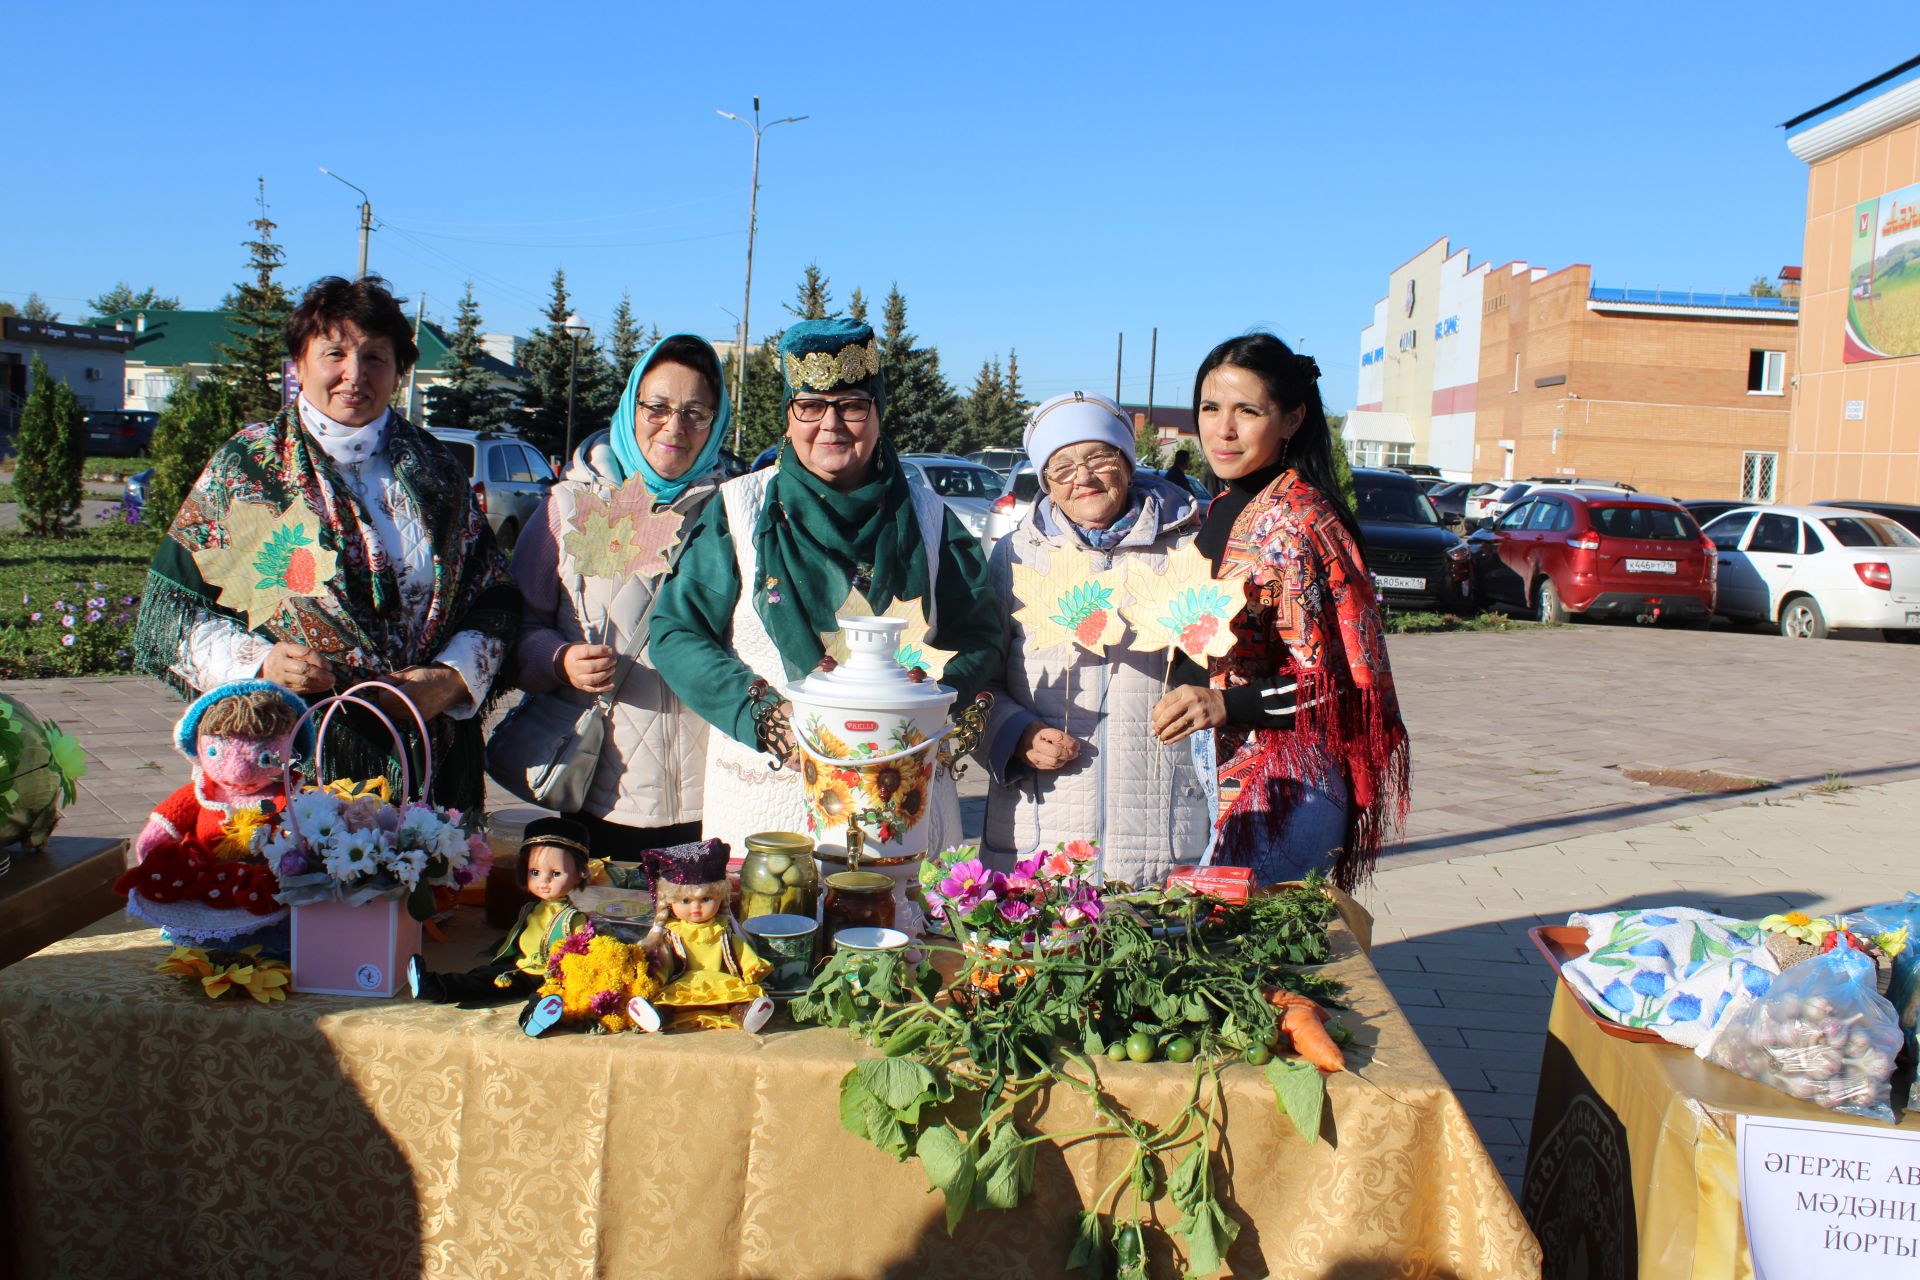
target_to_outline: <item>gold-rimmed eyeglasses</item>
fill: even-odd
[[[1049,485],[1069,485],[1083,469],[1099,479],[1110,480],[1124,473],[1127,468],[1123,456],[1116,451],[1106,451],[1078,461],[1063,461],[1049,466],[1042,474]]]
[[[673,417],[678,416],[690,430],[698,431],[710,424],[714,416],[713,412],[702,405],[690,404],[676,407],[665,402],[649,402],[638,406],[640,415],[649,423],[656,426],[664,425]]]

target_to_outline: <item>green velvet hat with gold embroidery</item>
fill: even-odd
[[[863,391],[873,396],[876,412],[884,416],[886,384],[873,331],[868,324],[843,318],[801,321],[786,330],[779,343],[780,361],[785,387],[783,405],[799,394]]]

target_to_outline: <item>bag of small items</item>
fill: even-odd
[[[1890,1081],[1903,1038],[1893,1006],[1875,990],[1875,963],[1859,951],[1845,945],[1786,969],[1765,993],[1728,1012],[1716,1035],[1696,1049],[1698,1056],[1743,1076],[1829,1109],[1893,1123]]]

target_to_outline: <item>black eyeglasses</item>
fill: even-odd
[[[813,398],[792,400],[789,406],[796,420],[807,423],[822,421],[830,407],[837,411],[841,420],[847,423],[858,423],[866,421],[872,412],[874,402],[871,398],[859,397],[835,400]]]

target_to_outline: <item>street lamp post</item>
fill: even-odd
[[[561,464],[563,470],[570,462],[573,452],[577,359],[580,339],[591,330],[580,321],[578,314],[569,314],[563,327],[571,339],[565,446]]]
[[[367,275],[369,241],[372,219],[370,199],[363,190],[322,165],[319,170],[322,174],[333,177],[360,194],[362,198],[358,264],[356,279],[363,278]]]
[[[758,171],[761,139],[764,132],[779,124],[803,121],[807,116],[782,118],[762,125],[760,121],[760,101],[757,95],[753,98],[753,118],[751,122],[731,112],[716,109],[720,116],[748,125],[754,133],[754,144],[750,200],[750,214],[745,289],[740,327],[742,342],[736,384],[735,402],[736,406],[734,447],[736,454],[740,449],[743,424],[747,368],[746,344],[749,331],[752,269],[754,244],[757,227],[757,205]]]

